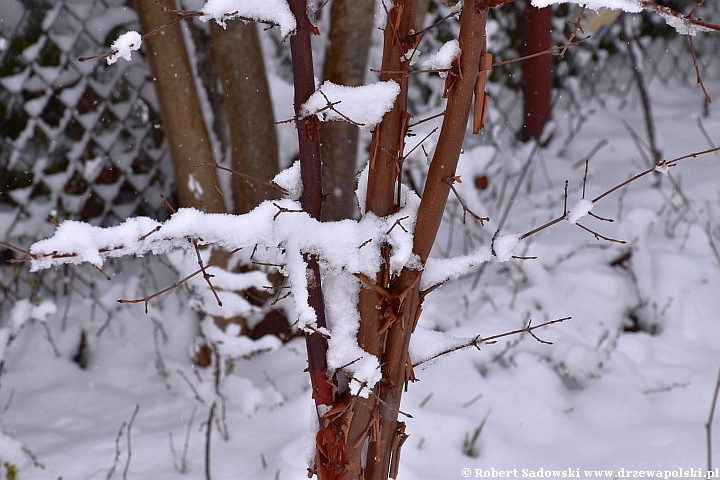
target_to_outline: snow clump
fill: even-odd
[[[422,67],[426,69],[437,70],[446,70],[451,68],[453,61],[461,55],[459,43],[457,40],[451,40],[443,45],[438,51],[423,62]],[[440,77],[443,78],[447,77],[448,72],[439,72]]]
[[[362,130],[371,131],[380,122],[385,114],[391,110],[400,91],[400,85],[393,81],[379,82],[365,86],[351,87],[340,85],[325,81],[316,92],[311,95],[301,108],[301,119],[316,114],[321,121],[344,121],[357,124]],[[332,104],[332,108],[329,107],[328,103]]]

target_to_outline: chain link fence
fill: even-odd
[[[171,193],[172,177],[154,90],[147,66],[141,57],[109,67],[103,61],[79,63],[79,57],[105,51],[120,31],[137,27],[135,13],[120,1],[91,0],[35,1],[2,0],[3,19],[0,26],[0,239],[32,239],[52,233],[54,227],[46,218],[85,220],[98,225],[113,225],[134,214],[161,218],[167,214],[160,195]]]

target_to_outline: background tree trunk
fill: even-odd
[[[331,8],[331,23],[323,73],[324,79],[340,85],[359,86],[364,84],[374,15],[375,2],[351,0],[333,0]],[[327,195],[323,208],[323,220],[337,220],[354,217],[357,207],[353,193],[355,184],[354,179],[357,166],[357,154],[359,131],[355,125],[344,122],[328,122],[322,127],[321,138],[321,149],[323,161],[324,191]],[[342,112],[342,105],[337,105],[338,110]]]
[[[264,180],[271,180],[279,171],[277,138],[270,94],[260,45],[255,24],[246,24],[240,21],[227,22],[226,30],[212,22],[211,27],[212,54],[217,67],[223,91],[224,103],[230,128],[233,170]],[[278,198],[277,191],[268,187],[256,183],[251,186],[237,174],[233,178],[233,189],[235,214],[247,213],[265,199]]]
[[[153,36],[145,40],[148,51],[148,60],[154,77],[163,125],[167,138],[172,159],[180,205],[194,207],[206,212],[225,212],[224,202],[217,183],[215,168],[208,166],[198,166],[206,162],[214,163],[212,151],[184,41],[179,24],[164,29],[163,35]],[[137,11],[143,31],[150,31],[172,19],[173,15],[161,12],[157,4],[149,0],[132,0],[132,6]],[[174,0],[162,2],[170,9],[176,9]]]

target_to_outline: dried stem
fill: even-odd
[[[212,429],[214,414],[217,403],[214,401],[209,411],[208,421],[207,419],[206,424],[206,431],[205,454],[205,480],[211,480],[211,469],[210,465],[211,461],[211,445]]]
[[[272,182],[267,181],[237,171],[233,169],[222,166],[215,163],[205,162],[197,166],[211,166],[217,169],[225,171],[238,176],[248,181],[258,183],[262,185],[279,191],[284,194],[288,194],[287,190]]]
[[[714,391],[711,406],[707,423],[705,424],[706,430],[707,458],[707,471],[710,472],[712,471],[712,439],[711,434],[714,415],[717,404],[719,394],[720,390],[720,372],[719,372]]]
[[[479,349],[481,345],[494,343],[497,339],[520,334],[527,333],[541,343],[546,344],[553,344],[551,342],[541,339],[534,334],[533,331],[540,328],[570,320],[573,317],[565,317],[549,321],[533,326],[531,324],[531,320],[529,320],[527,326],[523,328],[487,337],[477,336],[465,344],[449,348],[426,359],[413,365],[415,367],[425,364],[439,357],[471,347],[475,347]]]
[[[127,427],[127,446],[128,450],[127,457],[125,465],[123,472],[123,480],[127,480],[127,475],[129,468],[132,455],[131,440],[131,429],[135,419],[141,406],[137,403]]]
[[[122,436],[125,428],[127,426],[127,422],[123,421],[116,437],[115,441],[116,451],[113,465],[107,475],[105,480],[110,480],[113,475],[118,463],[121,453],[119,445]]]
[[[118,303],[145,303],[145,312],[148,312],[149,301],[156,297],[176,288],[183,284],[193,277],[200,273],[204,272],[204,269],[199,269],[175,283],[154,293],[139,299],[122,299],[118,300]],[[235,253],[241,250],[241,248],[237,248],[224,255],[208,263],[206,267],[214,265],[221,262]]]

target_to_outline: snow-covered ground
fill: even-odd
[[[408,439],[402,450],[400,479],[466,478],[492,469],[534,472],[544,468],[586,477],[584,470],[609,472],[609,477],[634,469],[696,473],[707,466],[705,427],[720,366],[720,260],[713,252],[720,244],[720,153],[682,161],[666,175],[647,176],[597,203],[592,213],[616,220],[610,224],[587,216],[579,223],[626,244],[599,240],[567,221],[528,238],[514,253],[538,258],[489,264],[478,279],[477,272],[448,284],[428,296],[419,326],[460,337],[489,336],[569,315],[570,320],[535,332],[547,345],[527,335],[504,338],[496,344],[454,353],[415,371],[420,380],[404,395]],[[88,266],[78,267],[72,296],[39,294],[57,307],[26,322],[6,351],[0,390],[0,460],[16,466],[19,478],[205,478],[207,420],[216,397],[212,369],[194,369],[189,352],[200,327],[181,288],[151,302],[148,315],[142,305],[119,305],[118,298],[138,298],[178,280],[162,259],[148,258],[110,265],[111,283]],[[305,479],[313,409],[302,339],[297,338],[271,352],[239,360],[222,384],[227,411],[216,405],[213,418],[227,420],[211,428],[210,468],[213,479]],[[585,195],[590,199],[647,167],[624,121],[644,139],[643,113],[636,103],[609,99],[605,108],[589,101],[581,133],[567,141],[577,114],[556,112],[557,129],[549,146],[535,155],[501,233],[521,234],[562,213],[564,180],[569,179],[568,205],[575,205],[582,195],[585,158],[591,155]],[[461,211],[453,204],[438,240],[437,255],[460,254],[489,242],[532,147],[501,145],[497,151],[468,147],[461,160],[459,192],[472,210],[492,219],[485,227],[460,224]],[[709,116],[703,116],[700,89],[653,84],[651,94],[663,158],[668,159],[720,145],[720,112],[711,105]],[[85,331],[87,364],[83,370],[72,360],[79,348],[81,331]],[[720,99],[720,82],[705,78],[711,97]],[[489,188],[476,191],[473,178],[486,175]],[[4,319],[24,320],[19,306],[14,317],[6,311]],[[716,465],[720,462],[720,441],[713,442]]]

